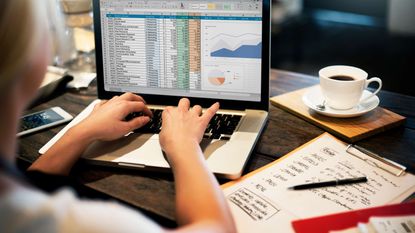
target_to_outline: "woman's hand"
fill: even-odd
[[[130,132],[147,124],[152,116],[152,112],[148,108],[143,98],[137,95],[130,93],[126,93],[122,95],[114,97],[107,101],[103,101],[97,104],[90,115],[77,126],[75,127],[84,127],[91,133],[90,137],[94,140],[101,140],[108,141],[117,139]],[[140,116],[127,121],[125,119],[127,115],[134,112],[143,112],[143,116]]]
[[[126,93],[122,95],[115,97],[108,101],[103,101],[95,106],[91,114],[85,119],[78,124],[71,128],[44,154],[29,167],[29,170],[37,170],[49,174],[64,175],[68,175],[72,167],[88,146],[95,140],[114,140],[123,136],[129,132],[146,124],[150,119],[152,113],[147,107],[144,101],[140,96],[130,93]],[[126,116],[133,112],[144,112],[143,116],[137,117],[128,121],[125,120]]]
[[[177,108],[168,107],[163,111],[162,118],[162,129],[159,136],[161,148],[165,151],[172,169],[174,176],[176,192],[176,214],[179,227],[176,232],[236,232],[235,226],[227,203],[217,181],[207,166],[201,149],[199,144],[202,139],[205,129],[212,118],[219,108],[219,104],[215,103],[202,114],[202,108],[198,104],[190,109],[190,101],[185,98],[180,100]],[[203,194],[203,198],[199,197]]]
[[[160,133],[160,144],[163,150],[168,154],[173,154],[171,152],[182,146],[188,146],[188,143],[199,144],[202,139],[205,130],[209,122],[219,108],[219,103],[215,103],[202,114],[202,110],[201,106],[197,105],[190,109],[190,101],[186,98],[182,98],[179,103],[177,108],[168,106],[163,112],[162,117],[162,129]]]

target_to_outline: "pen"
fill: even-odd
[[[341,185],[353,184],[358,183],[367,182],[367,178],[365,177],[356,177],[358,178],[353,178],[341,179],[329,181],[322,182],[312,183],[297,185],[290,187],[287,189],[296,190],[301,190],[315,188],[327,187]]]

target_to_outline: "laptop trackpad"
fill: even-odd
[[[149,140],[157,140],[158,145],[158,137],[152,134],[137,134],[135,133],[114,141],[99,141],[95,142],[88,147],[84,153],[82,157],[86,159],[100,160],[109,161],[107,162],[119,160],[122,157],[135,151],[144,146],[145,143],[149,144]],[[200,145],[202,150],[204,154],[205,159],[207,159],[217,150],[224,145],[229,142],[224,140],[219,140],[203,139]],[[155,150],[159,150],[161,149],[157,146],[152,153],[155,153]],[[151,141],[150,144],[154,144]]]
[[[95,159],[109,161],[113,161],[141,147],[149,140],[154,140],[150,139],[155,135],[149,134],[131,134],[127,136],[114,141],[99,141],[95,142],[88,147],[84,153],[82,157],[86,159]]]
[[[206,160],[217,150],[221,147],[225,145],[228,141],[224,140],[218,140],[206,139],[202,139],[202,141],[200,144],[202,150],[204,154],[204,156]]]

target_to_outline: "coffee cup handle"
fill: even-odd
[[[376,95],[381,89],[382,87],[382,82],[380,78],[376,77],[373,77],[371,78],[367,80],[366,79],[365,90],[369,85],[369,84],[373,82],[377,82],[379,86],[378,87],[375,91],[368,96],[360,100],[360,102],[364,102]]]

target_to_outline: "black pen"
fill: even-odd
[[[301,190],[315,188],[327,187],[341,185],[354,184],[358,183],[367,182],[367,178],[365,177],[356,177],[358,178],[353,178],[341,179],[329,181],[313,183],[309,183],[305,184],[297,185],[290,187],[287,189],[296,190]]]

